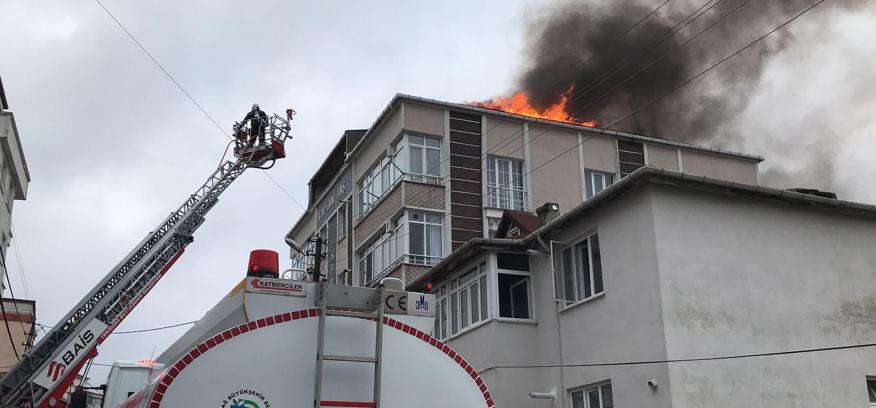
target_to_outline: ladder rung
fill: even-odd
[[[375,402],[361,401],[327,401],[323,400],[325,401],[320,401],[320,406],[337,407],[351,407],[360,408],[358,407],[367,408],[375,408],[376,406]]]
[[[341,316],[348,317],[363,318],[372,319],[377,317],[376,313],[371,312],[359,311],[336,310],[326,309],[326,315],[331,316]]]
[[[358,362],[367,363],[376,363],[378,359],[374,357],[354,356],[329,355],[328,355],[324,355],[322,360],[333,361]]]

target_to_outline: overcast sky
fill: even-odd
[[[6,0],[0,7],[0,72],[15,116],[32,178],[27,199],[14,207],[15,239],[29,292],[25,292],[14,252],[10,250],[8,266],[16,296],[37,299],[37,322],[54,325],[123,255],[197,187],[217,165],[227,140],[106,15],[96,2]],[[303,2],[241,2],[102,0],[105,4],[222,126],[228,128],[257,101],[268,113],[292,107],[299,112],[292,127],[295,139],[286,145],[290,155],[269,172],[301,205],[307,205],[307,181],[345,129],[369,127],[396,91],[459,103],[511,92],[523,64],[527,16],[540,11],[546,2],[469,1]],[[814,12],[829,17],[829,24],[815,28],[801,24],[796,41],[769,64],[762,83],[736,124],[746,137],[727,147],[768,157],[761,171],[782,168],[791,176],[775,177],[776,182],[835,189],[846,199],[875,202],[876,154],[873,85],[876,81],[876,13],[869,9],[852,14],[833,10],[829,0]],[[198,319],[243,277],[250,249],[275,248],[287,262],[284,237],[303,210],[259,171],[249,171],[224,194],[184,256],[118,330],[149,328]],[[159,353],[185,330],[181,328],[138,335],[114,335],[101,347],[98,363],[146,358]],[[108,370],[97,366],[90,375],[100,384]]]

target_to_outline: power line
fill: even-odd
[[[653,360],[597,363],[546,364],[495,365],[493,368],[558,368],[591,367],[622,366],[677,363],[728,360],[788,355],[834,351],[861,348],[865,348],[876,347],[876,343],[864,343],[860,344],[828,347],[801,349],[772,352],[731,355],[708,357]]]
[[[99,0],[94,0],[115,23],[149,58],[176,87],[197,107],[214,126],[228,138],[234,139],[203,107],[173,76],[133,35]],[[307,209],[284,188],[268,173],[263,170],[262,171],[267,177],[298,206],[304,211]]]
[[[613,126],[631,117],[657,102],[657,101],[669,96],[678,90],[704,75],[720,65],[726,62],[777,31],[785,27],[797,19],[827,0],[819,0],[791,18],[768,32],[695,75],[682,82],[665,94],[661,95],[636,109],[627,115],[607,125],[604,129],[612,129]],[[580,146],[596,136],[591,136],[577,143],[570,148],[554,156],[544,163],[524,173],[524,177],[543,167]],[[514,151],[519,150],[539,137],[547,133],[548,129],[533,138],[525,142]],[[493,187],[493,189],[506,188],[512,184],[512,180],[505,184],[506,185]],[[480,196],[483,197],[492,192],[488,192]]]
[[[13,238],[10,240],[16,257],[16,262],[18,266],[18,270],[23,288],[25,293],[24,293],[26,298],[30,298],[29,286],[26,279],[26,274],[24,270],[23,263],[18,249],[17,238],[18,236],[15,231],[14,223],[10,217],[10,230],[12,233]]]
[[[131,330],[127,331],[115,331],[109,334],[111,335],[128,334],[150,332],[157,331],[179,327],[194,324],[200,320],[194,320],[181,323],[163,326],[144,329]],[[37,323],[37,327],[38,326],[44,329],[47,328],[51,329],[53,326]]]

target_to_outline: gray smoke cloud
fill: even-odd
[[[519,78],[518,87],[529,95],[531,103],[539,109],[558,103],[564,94],[568,94],[567,113],[579,120],[598,120],[600,126],[674,140],[731,148],[747,147],[752,136],[737,121],[748,109],[751,101],[761,88],[764,72],[774,58],[800,41],[795,34],[809,27],[823,26],[836,10],[857,10],[865,1],[827,1],[784,28],[668,96],[664,96],[689,79],[808,8],[816,0],[759,1],[737,0],[670,2],[642,22],[661,2],[564,2],[542,11],[529,20],[527,62]],[[829,129],[819,129],[825,137],[806,141],[814,164],[801,173],[772,165],[764,171],[763,180],[773,185],[786,186],[817,181],[822,188],[836,188],[833,165],[839,151]],[[630,117],[622,119],[646,105],[651,105]],[[767,136],[782,140],[780,134]]]

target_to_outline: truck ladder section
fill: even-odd
[[[86,356],[93,356],[96,346],[104,341],[158,281],[193,240],[192,235],[204,221],[206,215],[229,185],[249,167],[259,167],[284,155],[282,144],[288,136],[290,113],[285,121],[274,114],[267,127],[269,143],[261,148],[259,154],[236,154],[239,160],[225,162],[174,212],[169,215],[155,230],[151,232],[118,264],[57,324],[30,350],[21,356],[21,360],[0,380],[0,407],[41,407],[50,396],[57,394],[57,387],[69,387],[69,379],[75,377]]]
[[[376,291],[370,288],[354,288],[330,285],[323,281],[318,285],[317,304],[319,309],[316,366],[315,373],[314,408],[325,407],[356,407],[379,408],[380,403],[382,342],[383,338],[384,302],[380,301],[383,297],[383,285],[379,286]],[[323,371],[324,361],[339,361],[353,363],[374,364],[373,385],[373,401],[331,401],[322,399]],[[374,356],[352,356],[324,354],[326,337],[325,330],[327,316],[338,316],[360,318],[374,321],[376,325],[376,335]],[[332,292],[337,290],[354,291],[353,296],[346,297],[332,296]],[[362,299],[363,294],[367,300],[357,302],[357,298]]]

